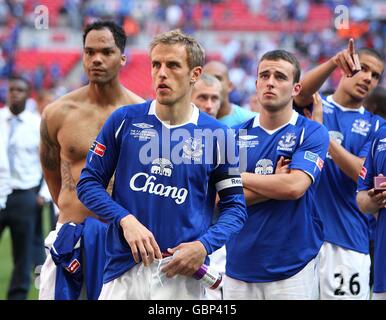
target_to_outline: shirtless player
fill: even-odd
[[[86,157],[91,145],[108,116],[117,108],[124,105],[140,103],[144,100],[121,85],[118,77],[120,69],[126,64],[126,58],[124,52],[126,37],[123,29],[113,22],[96,22],[86,27],[83,37],[83,66],[90,83],[62,97],[46,107],[42,116],[41,127],[41,161],[45,178],[54,201],[60,209],[57,227],[53,234],[49,235],[46,240],[46,248],[51,246],[62,224],[70,222],[81,223],[89,216],[94,215],[77,199],[76,186],[81,170],[84,166]],[[55,299],[55,282],[56,268],[49,254],[41,271],[39,299]]]

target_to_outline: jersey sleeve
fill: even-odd
[[[217,151],[216,164],[212,174],[212,178],[220,199],[219,204],[219,217],[216,223],[211,226],[205,234],[198,239],[205,247],[208,254],[210,254],[225,244],[232,235],[240,231],[244,224],[247,217],[245,200],[242,185],[241,177],[239,171],[239,162],[236,145],[236,141],[234,137],[234,129],[225,130],[225,138],[217,140]]]
[[[373,180],[375,174],[374,165],[374,151],[376,147],[377,141],[379,139],[375,139],[371,145],[370,153],[369,151],[366,158],[366,159],[359,175],[357,183],[358,183],[357,188],[358,191],[370,190],[374,187]]]
[[[372,124],[372,128],[373,128],[370,133],[366,142],[361,149],[359,154],[358,157],[363,158],[365,158],[367,155],[372,145],[372,143],[377,133],[379,128],[385,124],[385,121],[381,118],[377,116],[374,116],[373,119]]]
[[[309,175],[314,183],[322,171],[329,144],[329,135],[327,129],[323,126],[319,125],[317,126],[306,126],[302,128],[299,144],[292,157],[290,165],[290,169],[295,169],[300,170]]]
[[[108,118],[90,149],[87,156],[86,164],[81,173],[77,188],[78,197],[83,204],[91,211],[100,217],[110,222],[119,223],[122,218],[130,213],[111,198],[106,189],[115,170],[120,150],[121,135],[122,129],[125,123],[125,113],[122,109],[118,109]]]

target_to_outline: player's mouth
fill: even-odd
[[[268,97],[268,98],[276,96],[277,95],[272,92],[269,91],[264,93],[263,94],[264,97]]]
[[[367,86],[363,84],[357,84],[357,88],[362,92],[360,93],[367,94],[369,90],[368,86]]]
[[[90,72],[91,71],[93,73],[101,73],[105,72],[105,70],[100,68],[91,68]]]
[[[160,93],[166,92],[170,90],[171,90],[171,88],[165,84],[161,83],[163,84],[159,84],[157,87],[157,91],[162,92]]]

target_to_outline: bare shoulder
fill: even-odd
[[[86,85],[84,87],[74,90],[59,98],[50,104],[46,106],[43,112],[42,116],[45,120],[50,121],[51,124],[55,124],[56,122],[60,122],[64,120],[67,115],[73,110],[77,109],[78,107],[82,105],[81,101],[85,101],[85,97],[87,96]]]
[[[67,117],[82,104],[81,102],[84,98],[86,94],[86,87],[83,87],[70,92],[63,96],[57,99],[45,107],[41,119],[41,128],[44,128],[51,137],[56,137],[57,133],[61,128]]]
[[[144,99],[133,92],[126,88],[125,89],[126,95],[125,99],[126,101],[125,103],[126,105],[131,104],[137,104],[145,102],[145,100]]]

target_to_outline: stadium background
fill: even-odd
[[[353,37],[357,48],[364,46],[373,47],[386,55],[386,1],[344,0],[275,0],[185,0],[0,0],[0,108],[6,104],[7,78],[12,74],[20,74],[28,78],[33,86],[33,98],[43,90],[48,90],[58,97],[85,84],[87,80],[83,73],[81,60],[82,50],[82,27],[97,18],[114,20],[122,24],[128,36],[126,51],[128,62],[121,74],[121,81],[135,93],[145,98],[153,98],[150,74],[150,65],[147,54],[149,41],[159,32],[177,28],[195,36],[206,50],[207,60],[221,60],[229,66],[230,76],[235,88],[231,94],[231,101],[249,108],[249,98],[254,94],[257,62],[262,53],[277,48],[286,49],[296,54],[300,61],[303,72],[324,61],[346,46],[349,38]],[[7,230],[0,240],[0,300],[5,298],[12,265],[10,238]],[[338,70],[323,86],[323,91],[329,91],[335,87],[340,76]],[[32,284],[29,299],[37,299],[37,291]],[[49,232],[46,210],[44,216],[44,234]],[[381,87],[386,88],[386,80],[382,79]]]

